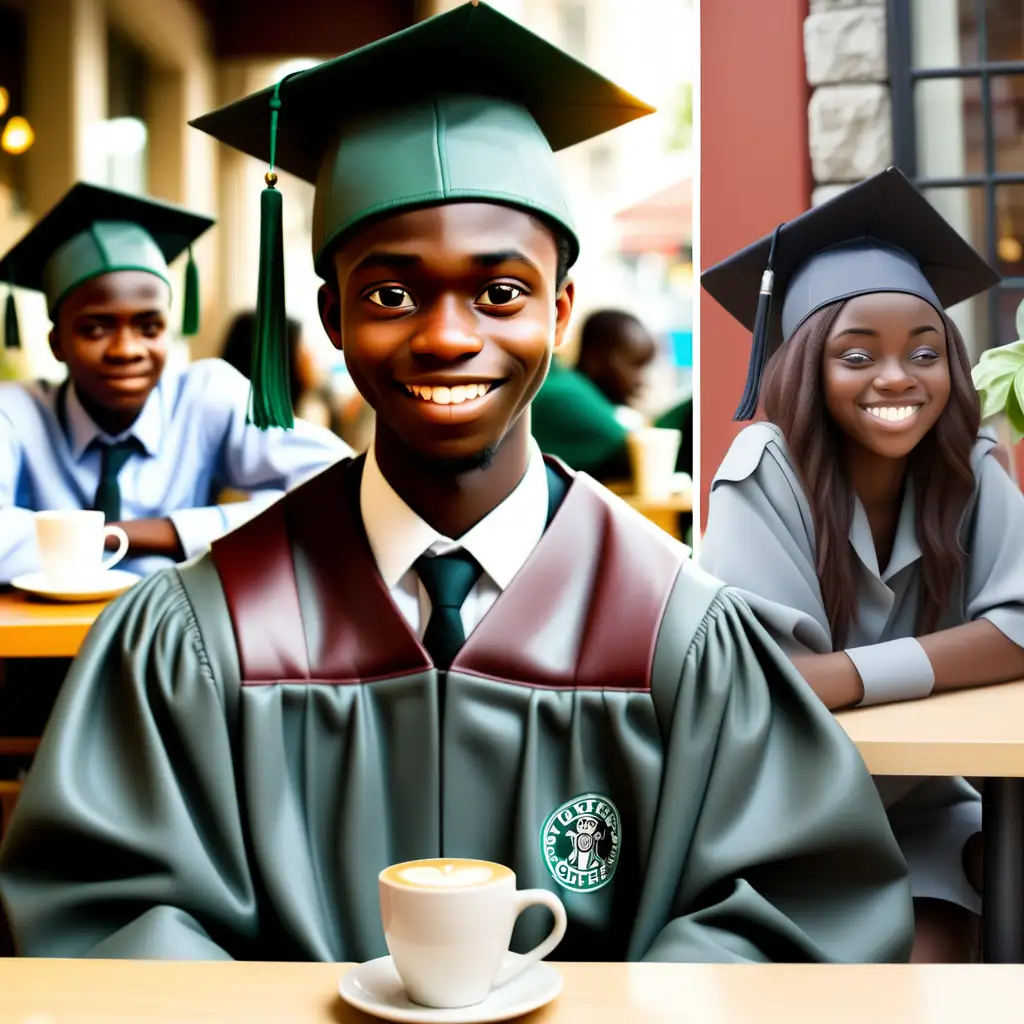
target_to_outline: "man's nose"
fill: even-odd
[[[411,343],[411,349],[416,355],[431,356],[443,361],[449,362],[480,352],[484,344],[476,329],[475,317],[462,301],[453,296],[442,296],[435,302]]]

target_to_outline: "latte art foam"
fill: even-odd
[[[501,865],[483,861],[463,859],[437,859],[412,862],[395,865],[385,871],[383,875],[385,880],[394,884],[416,888],[441,889],[454,889],[485,885],[512,874],[510,870]]]

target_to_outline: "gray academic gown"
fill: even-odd
[[[376,877],[391,862],[442,855],[490,859],[513,867],[520,887],[545,887],[562,897],[570,924],[555,959],[613,961],[899,961],[909,957],[913,916],[905,865],[858,753],[739,599],[688,562],[685,549],[585,477],[548,462],[571,485],[531,558],[470,636],[448,673],[438,673],[381,581],[357,513],[360,460],[346,460],[315,478],[215,545],[210,555],[142,582],[103,613],[76,662],[35,760],[0,856],[0,888],[20,953],[29,956],[360,961],[385,954]],[[550,921],[542,912],[522,917],[513,948],[539,942]],[[578,839],[588,830],[597,843],[588,851]]]
[[[833,645],[815,568],[815,546],[810,507],[780,429],[772,424],[758,423],[744,429],[736,438],[713,480],[707,526],[699,557],[703,568],[739,591],[778,643],[790,654],[832,652]],[[1024,646],[1024,496],[995,459],[986,457],[996,443],[982,435],[971,454],[977,487],[962,520],[961,542],[967,554],[965,575],[938,629],[948,628],[985,617],[1016,643]],[[964,779],[885,777],[875,779],[895,833],[909,865],[914,896],[943,899],[980,914],[981,900],[964,873],[962,855],[965,842],[982,827],[980,795]],[[856,498],[850,540],[858,560],[858,619],[851,627],[848,650],[916,635],[921,579],[921,552],[917,542],[914,495],[909,488],[901,508],[890,563],[880,572],[865,510]],[[886,658],[880,669],[895,678],[914,669]]]

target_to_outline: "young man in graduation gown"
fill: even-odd
[[[40,568],[33,516],[38,510],[99,509],[128,533],[130,548],[122,567],[143,575],[193,556],[301,480],[352,452],[333,433],[302,422],[295,430],[259,431],[247,422],[249,387],[243,376],[221,360],[197,360],[181,370],[165,368],[170,347],[171,261],[187,251],[214,221],[179,207],[79,182],[0,262],[0,281],[44,293],[53,327],[49,340],[54,356],[68,367],[66,382],[56,387],[45,381],[0,384],[0,585]],[[183,299],[183,334],[194,334],[198,328],[197,270],[190,256]],[[18,323],[12,294],[5,310],[5,346],[19,346]],[[216,504],[218,493],[228,488],[253,494],[249,502]]]
[[[746,961],[881,961],[907,958],[913,926],[906,872],[869,777],[854,747],[736,596],[688,563],[685,550],[588,479],[542,457],[529,435],[528,407],[570,318],[573,290],[565,275],[578,251],[551,152],[638,116],[649,108],[481,3],[427,21],[198,120],[198,128],[265,158],[273,100],[278,164],[317,183],[313,243],[323,321],[378,419],[371,451],[326,471],[214,546],[211,555],[147,580],[104,612],[79,656],[39,752],[0,856],[0,891],[22,955],[359,961],[384,954],[376,875],[394,861],[440,855],[485,858],[510,865],[522,887],[549,887],[565,902],[570,925],[556,956],[565,960]],[[256,379],[254,416],[274,423],[279,387]],[[522,918],[513,947],[534,943],[546,922]],[[275,197],[265,198],[264,242],[273,242]],[[279,315],[269,287],[260,298],[265,323]],[[573,840],[584,833],[596,842],[585,865]]]

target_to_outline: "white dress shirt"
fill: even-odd
[[[169,517],[175,528],[187,559],[206,549],[213,540],[236,527],[303,480],[352,452],[329,431],[297,420],[293,431],[274,428],[263,432],[247,422],[250,382],[231,366],[219,359],[203,359],[179,371],[168,367],[129,431],[114,438],[103,433],[86,412],[72,384],[65,392],[63,423],[59,407],[60,388],[46,382],[0,383],[0,584],[39,568],[34,521],[34,511],[91,508],[99,481],[101,454],[94,444],[134,437],[142,450],[130,456],[118,478],[124,520]],[[120,567],[143,575],[174,563],[161,555],[126,559]],[[214,499],[224,487],[252,493],[250,501],[217,505]]]
[[[529,463],[525,475],[510,495],[456,542],[438,533],[404,502],[385,479],[377,463],[372,443],[367,451],[360,488],[360,507],[366,534],[379,571],[393,600],[413,630],[422,638],[431,614],[431,602],[413,565],[424,554],[442,555],[461,548],[473,556],[484,571],[462,606],[461,615],[467,638],[520,570],[540,540],[546,526],[549,496],[546,469],[539,449],[531,437]]]

